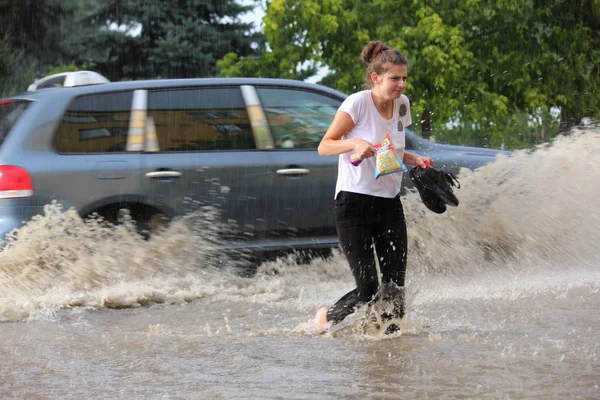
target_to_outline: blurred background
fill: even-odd
[[[410,60],[408,96],[412,104],[414,129],[424,137],[438,142],[508,149],[530,148],[569,132],[573,127],[594,125],[600,114],[600,3],[596,0],[501,0],[493,2],[474,0],[270,0],[189,0],[176,2],[159,0],[0,0],[0,97],[22,92],[35,79],[59,72],[87,69],[97,71],[113,81],[166,78],[220,77],[276,77],[316,82],[349,93],[360,89],[364,70],[359,58],[360,50],[368,40],[381,40],[404,53]]]

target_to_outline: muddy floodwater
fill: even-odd
[[[49,205],[47,212],[18,231],[0,254],[0,399],[466,399],[600,399],[600,132],[592,130],[561,139],[547,147],[505,158],[474,172],[463,170],[459,177],[462,187],[456,192],[462,204],[440,215],[429,212],[413,192],[403,198],[408,227],[407,313],[400,331],[388,336],[369,326],[360,310],[337,327],[317,327],[311,322],[316,308],[330,305],[354,286],[345,260],[336,249],[331,258],[300,264],[291,256],[263,263],[251,277],[240,274],[239,256],[221,253],[210,224],[215,210],[203,209],[148,240],[137,237],[127,225],[111,228],[80,220],[74,211],[60,211],[60,205]]]

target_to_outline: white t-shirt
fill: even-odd
[[[404,95],[393,101],[394,107],[392,119],[388,120],[383,117],[377,109],[371,94],[371,90],[366,90],[352,94],[347,97],[338,110],[348,113],[355,124],[354,128],[341,138],[343,139],[360,138],[374,144],[382,142],[387,131],[390,137],[400,159],[403,159],[405,144],[405,128],[411,125],[410,104],[409,99]],[[340,191],[345,191],[387,198],[393,198],[400,192],[403,173],[399,172],[381,176],[375,180],[376,157],[365,158],[358,166],[353,166],[349,159],[353,152],[339,154],[338,175],[336,186],[335,199]]]

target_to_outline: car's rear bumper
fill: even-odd
[[[0,240],[3,242],[1,246],[5,246],[8,235],[14,230],[22,227],[25,223],[29,221],[35,216],[44,214],[44,205],[33,205],[26,199],[4,199],[0,201]]]

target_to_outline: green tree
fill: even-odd
[[[245,57],[263,49],[264,40],[261,33],[252,32],[252,24],[240,22],[239,16],[252,9],[253,5],[241,5],[232,0],[181,0],[176,2],[163,0],[112,0],[97,1],[83,20],[90,28],[75,44],[79,54],[73,54],[113,80],[148,78],[181,78],[214,76],[216,72],[216,61],[231,51]]]
[[[4,96],[22,90],[37,77],[43,76],[49,66],[69,62],[67,53],[62,46],[63,41],[72,34],[70,29],[75,26],[73,19],[79,4],[78,0],[0,0],[0,94]]]
[[[540,141],[545,138],[549,128],[556,133],[551,112],[554,108],[560,110],[561,131],[566,132],[574,125],[579,124],[584,116],[598,116],[600,112],[600,91],[598,70],[600,38],[600,3],[596,0],[554,0],[550,1],[532,0],[523,1],[501,0],[492,5],[480,0],[459,2],[467,7],[455,7],[447,20],[466,32],[471,28],[471,35],[465,37],[465,47],[474,54],[474,71],[481,76],[475,81],[487,93],[497,94],[506,106],[505,112],[498,103],[497,113],[482,108],[477,97],[464,92],[471,104],[460,111],[461,118],[474,122],[476,128],[494,132],[495,141],[510,142],[511,129],[518,125],[525,132],[529,126],[537,126]],[[524,112],[529,115],[527,124],[522,126],[524,120],[517,115]]]
[[[513,143],[514,127],[525,130],[537,124],[539,135],[552,135],[545,129],[554,129],[552,121],[537,123],[539,119],[553,119],[551,109],[559,108],[564,129],[579,122],[582,116],[599,116],[600,85],[598,72],[600,41],[598,25],[600,0],[500,0],[496,1],[474,0],[374,0],[370,2],[359,0],[270,0],[263,20],[268,46],[262,56],[250,59],[229,55],[219,63],[222,75],[233,76],[239,74],[261,76],[301,77],[303,73],[325,64],[332,73],[323,81],[344,92],[352,92],[361,88],[363,68],[359,60],[360,49],[368,40],[379,39],[400,50],[410,58],[408,94],[412,102],[415,125],[426,138],[433,132],[442,140],[462,140],[469,136],[473,142],[490,146]],[[450,129],[449,121],[456,121],[465,129]],[[526,146],[529,139],[519,142]]]
[[[536,0],[536,24],[532,31],[539,39],[538,55],[540,60],[538,66],[545,84],[539,89],[544,100],[561,109],[561,129],[566,130],[580,123],[583,117],[600,117],[600,0],[556,0],[549,3],[540,0]]]

